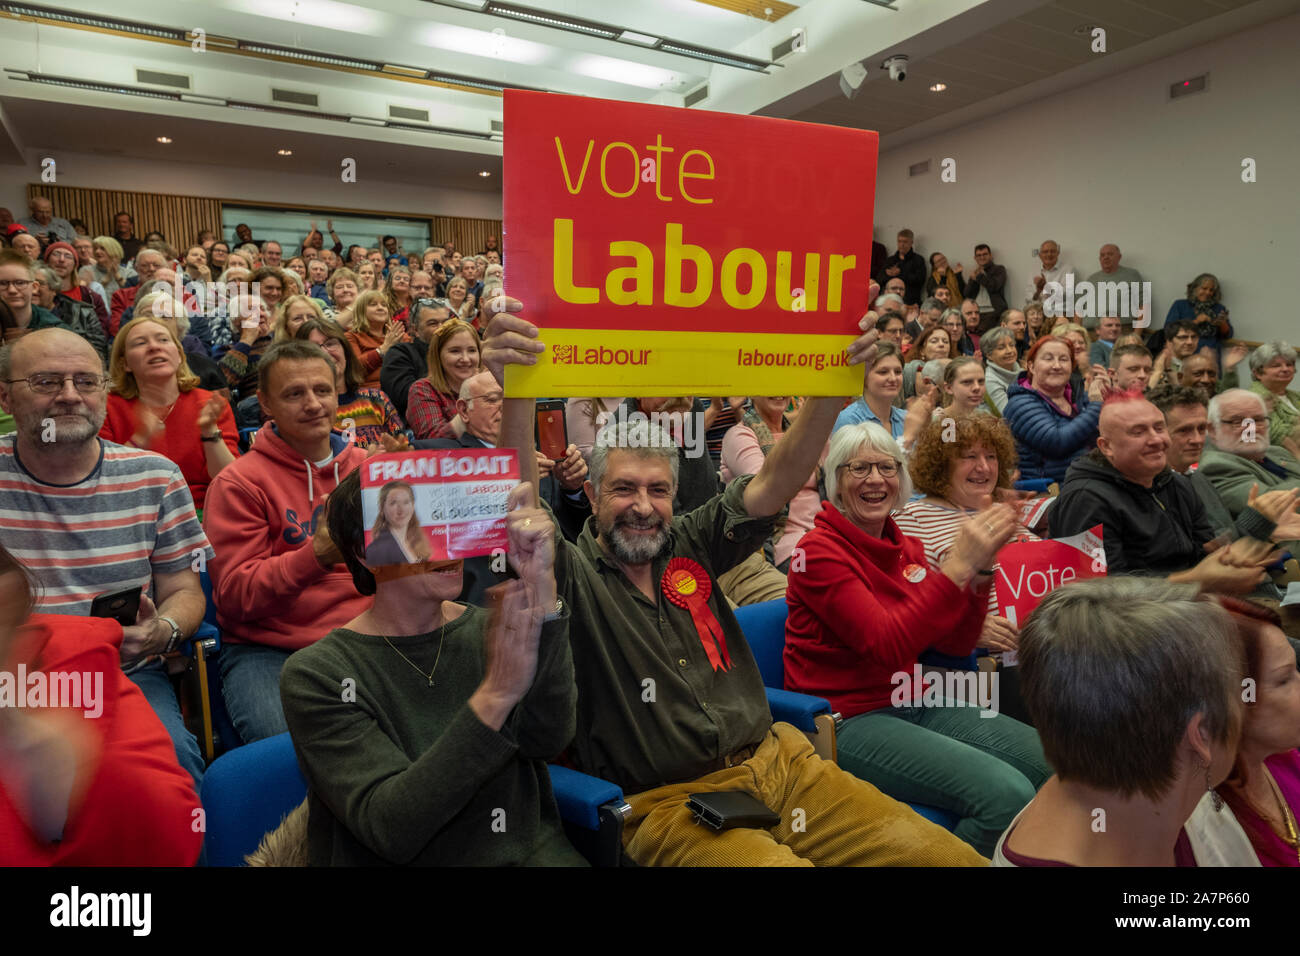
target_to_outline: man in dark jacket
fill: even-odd
[[[447,306],[433,305],[432,300],[418,299],[413,304],[407,318],[408,327],[415,338],[413,342],[397,343],[384,356],[380,377],[381,388],[388,396],[404,420],[407,413],[407,400],[411,386],[428,374],[427,351],[435,330],[452,315]]]
[[[974,246],[974,257],[977,265],[968,278],[963,293],[966,298],[974,299],[979,306],[981,317],[979,331],[981,335],[996,324],[1004,311],[1008,308],[1004,293],[1007,277],[1005,268],[994,263],[990,247],[986,243]]]
[[[61,280],[51,268],[45,265],[38,265],[33,268],[33,304],[53,313],[59,320],[89,342],[103,361],[107,363],[109,346],[101,324],[93,307],[87,302],[79,301],[59,291]]]
[[[890,278],[900,277],[905,285],[904,300],[907,305],[919,305],[927,273],[927,269],[924,258],[913,250],[913,232],[909,229],[901,229],[897,237],[898,250],[885,259],[875,279],[883,290]]]
[[[1135,393],[1124,393],[1106,403],[1101,412],[1097,449],[1072,464],[1048,519],[1054,539],[1077,534],[1101,524],[1109,574],[1131,573],[1161,575],[1186,570],[1200,562],[1214,533],[1201,499],[1186,477],[1171,470],[1165,461],[1170,442],[1161,410]]]

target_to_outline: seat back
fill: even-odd
[[[277,828],[285,816],[306,798],[307,784],[300,771],[289,733],[284,733],[225,752],[208,767],[201,784],[201,798],[206,818],[205,848],[208,864],[214,866],[242,866],[246,856],[254,851],[265,834]]]
[[[758,665],[765,687],[784,689],[784,668],[783,655],[785,643],[785,628],[788,606],[785,600],[779,599],[740,607],[736,609],[735,614]]]
[[[214,627],[219,629],[217,620],[215,602],[213,596],[213,584],[209,573],[205,567],[198,574],[206,602],[204,621]]]

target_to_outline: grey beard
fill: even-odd
[[[610,529],[608,537],[610,548],[617,560],[625,564],[636,565],[649,563],[662,555],[669,545],[669,536],[667,527],[661,526],[657,534],[647,539],[629,540],[621,528],[617,524]]]

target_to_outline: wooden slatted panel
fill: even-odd
[[[497,236],[499,247],[505,249],[502,240],[502,220],[468,218],[464,217],[433,216],[432,221],[433,245],[440,245],[448,239],[455,241],[455,248],[463,254],[472,254],[484,250],[486,238],[490,235]]]
[[[196,241],[200,230],[220,231],[221,219],[221,201],[207,198],[86,188],[39,183],[27,186],[28,200],[39,195],[51,199],[56,216],[67,219],[79,218],[85,221],[92,236],[113,235],[114,218],[119,211],[129,211],[134,219],[136,236],[142,238],[150,231],[160,231],[181,256],[188,245]]]
[[[771,22],[781,19],[799,8],[781,0],[698,0],[696,1]],[[772,12],[770,17],[765,13],[769,8]]]

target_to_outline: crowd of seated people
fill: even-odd
[[[0,532],[0,598],[30,576],[33,598],[0,606],[0,659],[47,667],[71,653],[115,663],[110,694],[126,722],[151,709],[161,724],[130,770],[104,765],[121,793],[93,809],[60,781],[0,762],[0,834],[28,826],[14,861],[193,863],[195,840],[126,848],[123,836],[58,848],[63,826],[86,817],[107,828],[127,797],[148,784],[161,818],[194,807],[205,764],[182,715],[167,669],[205,614],[199,570],[208,576],[222,641],[220,693],[242,744],[289,732],[310,787],[299,840],[312,864],[582,863],[564,837],[544,762],[557,760],[620,785],[631,808],[623,829],[625,858],[644,865],[952,865],[1132,862],[1298,866],[1293,817],[1300,808],[1300,673],[1270,566],[1300,543],[1294,348],[1235,343],[1216,277],[1198,276],[1155,334],[1120,318],[1054,315],[1048,285],[1076,272],[1049,239],[1019,308],[989,245],[975,247],[973,267],[918,253],[908,230],[873,278],[872,307],[850,352],[864,385],[853,399],[788,396],[567,399],[568,446],[556,461],[536,449],[534,400],[503,398],[504,367],[531,363],[546,339],[504,294],[500,246],[465,256],[451,244],[406,252],[392,236],[349,247],[313,223],[299,245],[256,240],[247,225],[176,248],[122,214],[97,238],[34,200],[32,228],[19,227],[0,248]],[[399,576],[368,563],[357,475],[367,455],[408,448],[515,448],[523,480],[509,517],[509,569],[482,559],[437,566],[385,526],[384,542],[414,562]],[[1060,587],[1026,623],[1007,620],[993,582],[1003,546],[1086,531],[1101,524],[1110,580]],[[834,762],[772,713],[734,607],[767,601],[786,607],[785,689],[826,697],[844,717]],[[976,670],[987,657],[1014,692],[1001,711],[895,704],[891,678],[914,667]],[[743,790],[776,815],[774,822],[713,832],[693,824],[691,794]],[[31,768],[75,767],[77,739],[0,714],[0,747],[32,739]],[[136,621],[63,629],[58,615],[85,618],[94,598],[138,586]],[[1159,675],[1191,653],[1199,664],[1153,703],[1140,679],[1117,695],[1106,670]],[[1137,727],[1158,711],[1149,741],[1077,740],[1080,719]],[[1085,806],[1116,806],[1115,839],[1088,844]],[[1030,530],[1016,506],[1051,483],[1060,491]],[[1108,243],[1095,281],[1133,281]],[[1220,692],[1243,674],[1258,683],[1258,699],[1240,704]],[[394,488],[391,525],[409,528],[412,494]],[[690,576],[697,603],[666,597],[670,574]],[[364,710],[339,695],[344,676],[372,689]],[[951,812],[951,830],[924,819],[908,802]],[[521,822],[494,841],[493,813]],[[110,754],[120,728],[95,726]],[[640,706],[647,678],[657,706]]]

